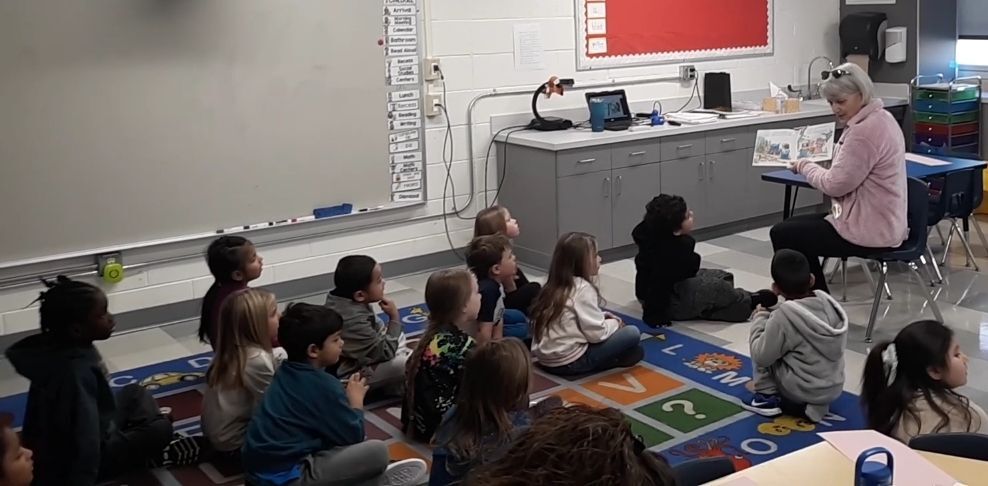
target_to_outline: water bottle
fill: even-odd
[[[855,486],[892,486],[893,474],[893,457],[890,451],[881,447],[876,447],[863,452],[857,457],[855,468]],[[867,461],[872,456],[883,454],[886,456],[886,465],[876,461]]]
[[[604,99],[600,98],[591,98],[589,101],[591,127],[593,132],[603,132],[605,129],[605,121],[607,113],[607,105]]]

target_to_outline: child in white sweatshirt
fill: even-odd
[[[594,236],[584,233],[567,233],[560,238],[555,247],[547,281],[532,307],[533,352],[543,369],[556,375],[574,375],[634,365],[643,358],[644,352],[640,344],[640,331],[635,326],[626,326],[620,318],[601,309],[601,297],[593,282],[599,271],[600,261]]]
[[[216,352],[207,374],[207,388],[203,396],[202,427],[204,434],[218,452],[235,454],[243,446],[247,425],[255,409],[259,404],[278,367],[286,357],[283,348],[272,348],[271,344],[278,331],[279,314],[274,294],[260,289],[246,289],[235,293],[225,300],[220,310],[215,338],[212,343]]]

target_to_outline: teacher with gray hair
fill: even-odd
[[[892,115],[885,110],[881,99],[873,97],[873,84],[866,72],[856,65],[845,63],[832,70],[824,72],[820,92],[826,98],[838,120],[846,126],[835,148],[830,169],[806,160],[792,163],[791,170],[804,176],[810,185],[830,198],[831,206],[829,213],[795,216],[775,225],[769,233],[775,250],[790,249],[803,253],[807,258],[815,278],[814,289],[828,291],[819,257],[840,257],[861,256],[881,252],[898,246],[908,237],[907,218],[907,185],[904,138],[900,127]]]

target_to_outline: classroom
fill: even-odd
[[[379,0],[355,2],[336,0],[5,0],[0,7],[0,342],[0,486],[626,485],[631,486],[988,485],[988,238],[988,155],[988,13],[983,0]]]

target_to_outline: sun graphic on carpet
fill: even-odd
[[[625,322],[640,328],[644,334],[645,360],[633,367],[578,377],[560,378],[535,369],[531,386],[533,400],[556,394],[567,404],[578,403],[600,408],[611,407],[621,410],[634,430],[652,451],[660,452],[674,465],[687,460],[710,457],[729,457],[737,469],[749,467],[819,442],[816,432],[864,428],[864,421],[855,396],[845,392],[832,406],[831,414],[817,424],[787,416],[767,418],[751,414],[740,407],[740,400],[750,393],[744,388],[751,380],[751,363],[748,357],[677,332],[675,328],[651,329],[635,318],[621,315]],[[152,392],[161,407],[171,407],[176,432],[187,435],[201,434],[200,415],[204,389],[203,377],[212,359],[211,352],[112,374],[109,382],[114,389],[138,382]],[[188,486],[231,486],[244,484],[239,464],[207,462],[194,466],[145,472],[105,484],[114,486],[180,484]],[[432,459],[428,445],[406,441],[400,425],[400,399],[367,403],[365,417],[366,438],[386,441],[392,460],[411,458]],[[410,346],[414,344],[427,323],[429,312],[425,304],[401,308],[399,312]],[[0,412],[12,417],[11,423],[16,429],[22,425],[26,393],[0,398]]]
[[[740,370],[743,365],[741,358],[737,356],[723,353],[703,353],[686,363],[687,366],[706,373],[711,373],[719,371],[729,371]]]

